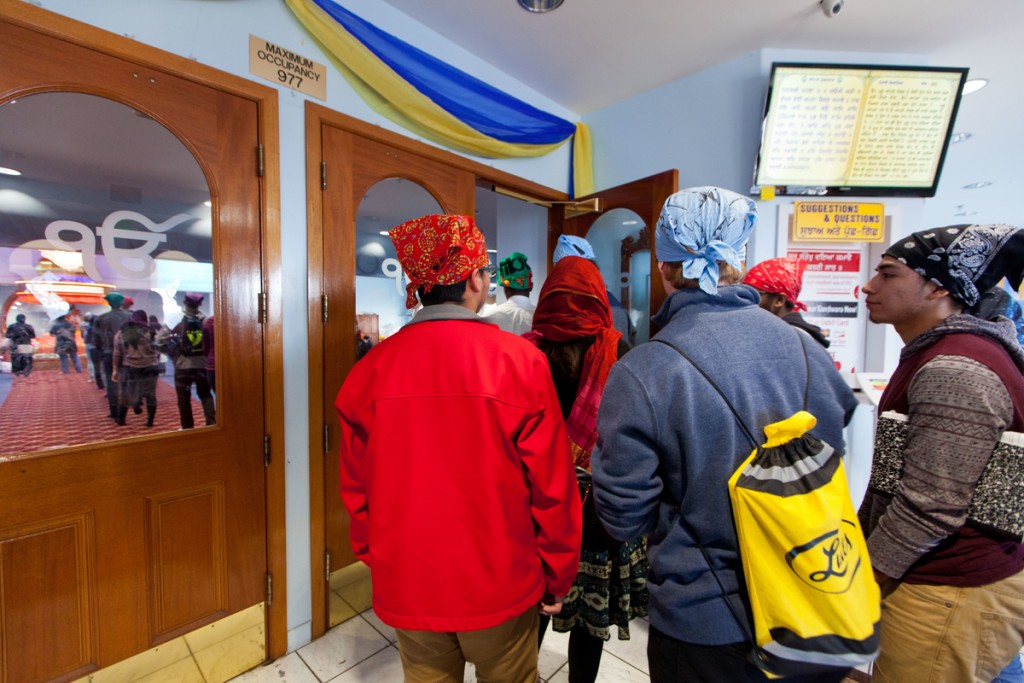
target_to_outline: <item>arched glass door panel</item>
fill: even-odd
[[[0,321],[4,330],[0,386],[0,457],[216,423],[216,408],[212,390],[212,317],[214,310],[214,262],[210,188],[201,167],[187,147],[158,121],[124,104],[93,95],[71,92],[52,92],[28,95],[0,106],[0,296]]]
[[[616,327],[632,346],[647,341],[649,337],[650,275],[650,249],[647,227],[639,215],[629,209],[617,208],[609,211],[599,217],[589,229],[586,238],[594,248],[595,256],[608,290]]]
[[[361,358],[372,345],[396,332],[411,319],[413,312],[405,307],[407,282],[387,231],[404,222],[424,215],[444,213],[440,205],[430,192],[415,182],[401,178],[388,178],[375,183],[364,196],[358,208],[356,218],[356,284],[357,358]]]

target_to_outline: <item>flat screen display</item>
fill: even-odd
[[[773,63],[762,129],[761,144],[754,176],[755,189],[773,185],[781,195],[934,196],[952,130],[967,69],[958,68]]]

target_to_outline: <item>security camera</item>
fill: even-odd
[[[834,17],[840,13],[844,6],[846,0],[820,0],[820,5],[824,14],[828,17]]]

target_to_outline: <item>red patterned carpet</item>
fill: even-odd
[[[144,405],[142,414],[136,415],[129,409],[125,426],[119,426],[107,416],[109,411],[104,392],[88,381],[85,373],[62,374],[57,370],[34,370],[29,377],[3,375],[2,381],[11,381],[10,391],[0,408],[0,455],[15,455],[33,451],[106,441],[132,436],[179,430],[180,424],[173,386],[161,379],[157,387],[157,411],[153,427],[145,427],[146,415]],[[192,405],[197,427],[204,424],[201,403],[193,397]]]

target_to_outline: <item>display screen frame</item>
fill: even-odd
[[[759,147],[754,169],[752,193],[756,194],[766,187],[774,187],[775,194],[784,196],[879,197],[931,197],[935,196],[947,153],[969,69],[965,67],[952,67],[786,62],[773,62],[771,70],[763,113]],[[780,78],[787,71],[806,70],[810,75],[820,71],[851,72],[863,72],[862,77],[883,77],[886,72],[898,74],[909,72],[948,74],[959,79],[943,128],[940,152],[928,185],[895,180],[887,184],[847,182],[813,182],[797,183],[775,182],[781,178],[767,177],[765,155],[774,142],[768,139],[771,122],[780,106],[774,98]],[[864,108],[862,103],[858,110],[858,136]],[[850,149],[858,143],[855,136]],[[848,152],[847,159],[853,154]]]

